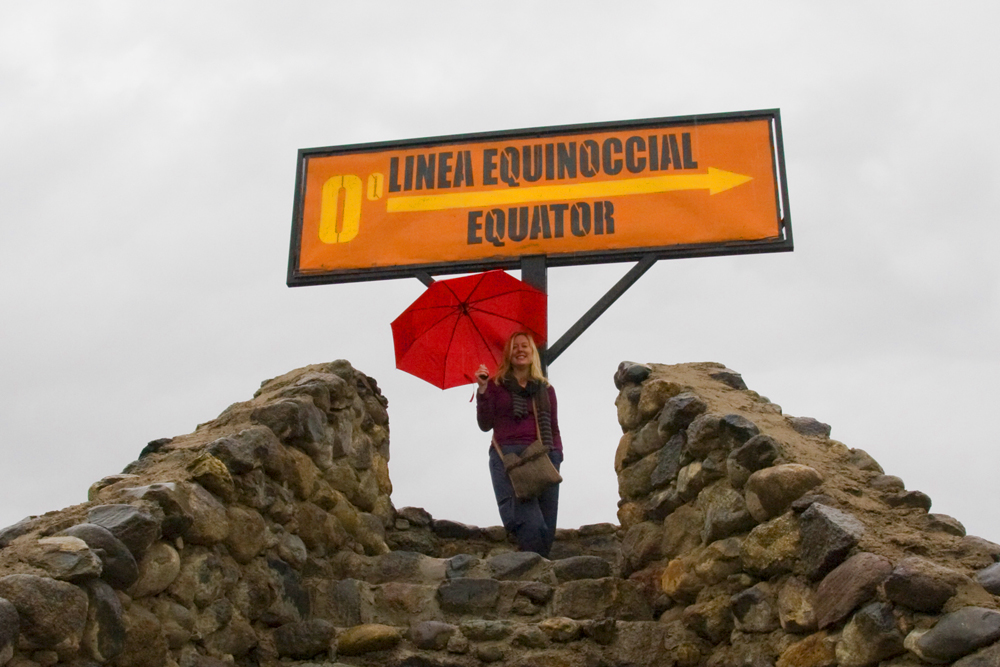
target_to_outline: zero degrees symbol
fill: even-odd
[[[358,176],[350,174],[333,176],[324,182],[322,189],[320,211],[319,237],[322,242],[328,244],[347,243],[358,235],[360,223],[362,199],[362,182]],[[382,199],[384,178],[382,173],[370,174],[367,180],[367,198],[371,201]]]

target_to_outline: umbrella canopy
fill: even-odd
[[[500,270],[435,282],[391,324],[393,333],[397,367],[443,389],[471,383],[480,364],[485,364],[492,374],[502,360],[503,348],[510,335],[517,331],[529,331],[538,345],[545,343],[547,308],[547,295]]]

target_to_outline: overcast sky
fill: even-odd
[[[425,289],[416,279],[288,289],[285,280],[297,149],[458,133],[780,107],[796,248],[793,253],[659,262],[551,367],[566,452],[560,526],[616,520],[617,485],[612,462],[619,437],[612,376],[619,362],[722,361],[789,413],[831,423],[834,438],[869,452],[892,474],[933,497],[935,511],[954,515],[973,533],[1000,542],[1000,438],[993,423],[1000,400],[1000,226],[997,3],[929,2],[827,3],[505,2],[484,10],[471,3],[31,2],[0,6],[0,525],[83,501],[90,483],[122,469],[150,440],[189,432],[234,402],[249,399],[261,381],[304,365],[344,358],[377,380],[390,401],[393,503],[426,507],[434,516],[487,526],[499,523],[485,467],[489,438],[477,430],[470,386],[443,392],[394,368],[390,322]],[[615,265],[549,270],[550,334],[555,339],[630,267]]]

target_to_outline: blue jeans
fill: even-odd
[[[514,535],[520,550],[535,552],[547,558],[555,538],[558,507],[559,484],[550,486],[537,498],[523,501],[517,499],[505,470],[501,458],[491,445],[489,459],[490,473],[502,523],[505,529]],[[548,456],[558,470],[563,460],[563,452],[551,451]],[[521,445],[500,446],[504,454],[513,452],[520,453],[525,447]]]

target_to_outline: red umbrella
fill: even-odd
[[[545,343],[547,308],[547,295],[500,270],[453,279],[436,281],[391,324],[393,333],[397,367],[443,389],[475,382],[474,373],[484,362],[493,374],[502,359],[503,347],[510,335],[517,331],[529,331],[538,345]]]

